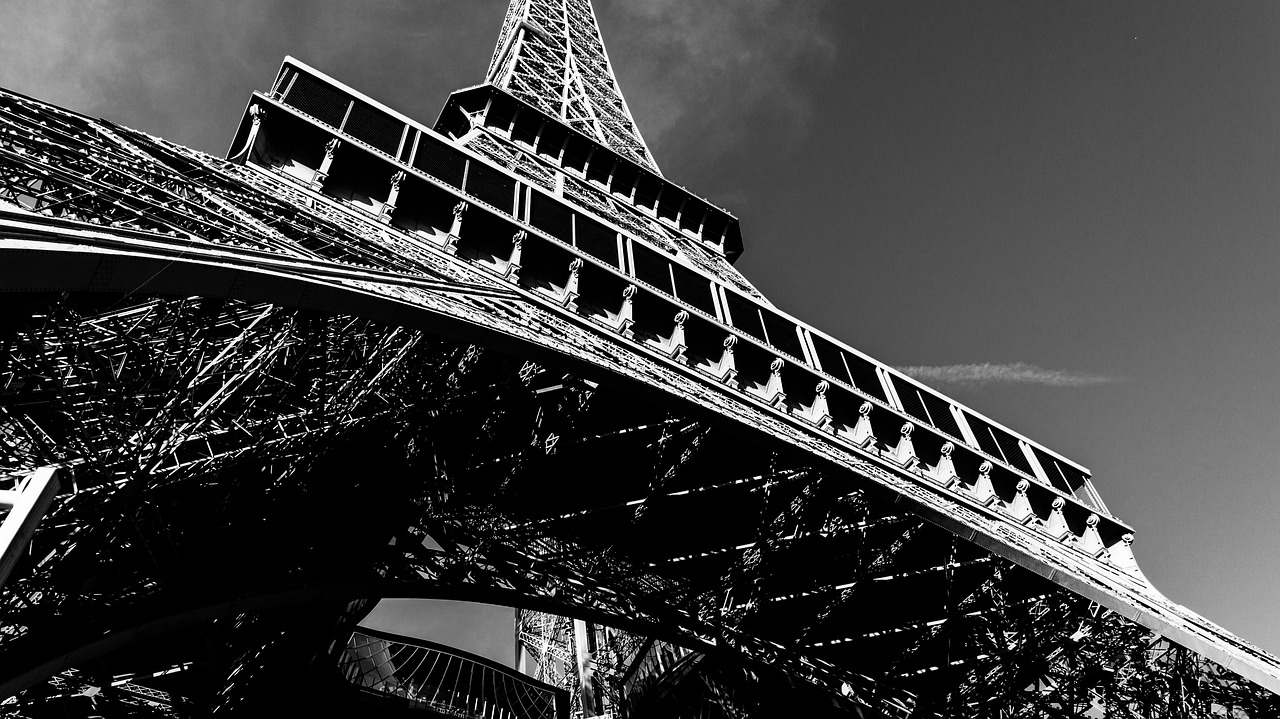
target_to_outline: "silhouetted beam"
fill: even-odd
[[[0,523],[0,588],[4,584],[19,558],[25,551],[34,532],[59,490],[56,468],[44,467],[31,473],[12,489],[0,491],[0,506],[7,506],[9,510]]]

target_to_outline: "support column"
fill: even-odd
[[[920,461],[914,450],[913,442],[911,437],[916,425],[908,421],[901,428],[899,442],[891,454],[891,458],[904,469],[913,470],[919,465]]]
[[[252,154],[252,150],[256,143],[256,138],[260,131],[261,126],[266,113],[257,103],[250,105],[249,112],[252,121],[250,132],[244,146],[238,154],[231,158],[231,161],[244,165]]]
[[[1066,542],[1075,537],[1067,522],[1064,514],[1065,500],[1061,497],[1055,497],[1052,502],[1050,515],[1042,528],[1053,539],[1060,542]]]
[[[712,368],[712,373],[721,383],[732,386],[736,386],[736,378],[737,372],[735,363],[734,352],[738,339],[736,335],[729,335],[723,342],[723,352],[719,362]]]
[[[870,401],[864,401],[859,408],[859,417],[852,431],[845,436],[856,445],[864,450],[876,452],[876,439],[874,435],[869,417],[874,407]]]
[[[1016,492],[1012,501],[1006,508],[1007,514],[1020,524],[1028,524],[1037,519],[1029,500],[1028,493],[1030,482],[1025,479],[1020,479],[1016,486]]]
[[[444,250],[451,254],[456,254],[460,236],[463,215],[470,205],[464,201],[458,203],[453,209],[453,221],[450,229],[445,241]]]
[[[954,451],[955,445],[948,440],[942,446],[938,463],[933,469],[932,478],[944,487],[950,489],[960,483],[951,455]]]
[[[1106,547],[1101,538],[1097,528],[1101,518],[1096,514],[1090,514],[1086,521],[1086,528],[1076,547],[1082,551],[1096,558],[1103,558],[1107,551]]]
[[[527,232],[523,230],[519,230],[514,235],[512,239],[513,249],[504,272],[504,276],[513,281],[518,282],[522,258],[522,246],[524,241],[527,237]]]
[[[673,319],[674,324],[672,332],[665,348],[668,356],[672,359],[677,360],[684,360],[687,347],[687,343],[685,335],[685,324],[688,320],[690,315],[686,310],[681,310],[676,313]]]
[[[632,329],[634,322],[634,298],[639,289],[633,284],[629,284],[623,291],[623,302],[618,315],[615,328],[617,332],[629,339],[635,338]]]
[[[396,208],[401,185],[406,176],[405,172],[401,170],[396,172],[391,176],[390,185],[390,189],[387,200],[384,204],[379,213],[378,220],[386,225],[390,223],[392,214]]]
[[[325,150],[325,154],[320,167],[317,171],[311,183],[311,188],[317,191],[321,190],[331,170],[331,167],[337,150],[341,145],[341,141],[336,138],[332,138],[326,143]]]
[[[590,629],[584,621],[574,619],[573,624],[581,705],[584,717],[593,717],[598,715],[595,699],[593,675],[592,658],[589,648],[589,642],[588,633]]]
[[[993,467],[990,461],[984,460],[979,467],[979,474],[976,482],[970,490],[972,497],[984,506],[990,506],[998,501],[998,496],[994,489],[990,475]]]
[[[815,396],[812,404],[802,413],[803,417],[824,431],[832,431],[833,419],[829,411],[827,396],[829,389],[829,383],[825,380],[820,380],[815,388]]]
[[[580,271],[583,264],[582,259],[574,257],[569,264],[569,274],[564,291],[560,299],[560,305],[572,311],[577,311],[577,300],[580,295],[579,291]]]
[[[1142,576],[1141,571],[1138,567],[1136,559],[1132,551],[1132,546],[1135,536],[1131,533],[1127,533],[1122,536],[1121,541],[1109,548],[1111,563],[1118,568],[1133,576]]]

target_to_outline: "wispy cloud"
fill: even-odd
[[[922,382],[968,386],[995,384],[1033,384],[1057,387],[1086,387],[1119,382],[1120,378],[1097,374],[1044,368],[1031,364],[1018,362],[1001,364],[988,363],[935,366],[899,366],[897,370]]]
[[[447,91],[481,82],[508,0],[407,0],[355,3],[344,0],[221,0],[217,2],[49,0],[8,0],[0,40],[6,58],[0,64],[0,85],[92,115],[99,115],[209,151],[223,152],[250,91],[269,83],[283,55],[291,54],[422,120],[433,118]],[[839,41],[822,12],[838,0],[595,0],[607,47],[624,94],[663,170],[687,177],[693,163],[710,164],[743,142],[745,124],[753,120],[772,123],[777,143],[800,138],[813,114],[808,93],[796,85],[797,69],[831,65]]]
[[[251,91],[268,85],[284,55],[290,54],[378,98],[430,122],[448,91],[480,81],[506,5],[505,0],[348,2],[344,0],[220,0],[216,2],[73,0],[7,0],[5,22],[0,23],[0,45],[5,54],[0,66],[0,85],[86,114],[100,116],[212,152],[223,152]]]
[[[827,0],[629,0],[623,2],[599,3],[606,43],[623,91],[649,144],[656,145],[657,160],[670,164],[691,153],[702,161],[732,149],[742,138],[742,123],[757,110],[768,110],[772,121],[783,125],[775,134],[783,138],[804,129],[812,112],[805,95],[796,91],[792,77],[797,67],[834,61],[837,43],[821,16]]]

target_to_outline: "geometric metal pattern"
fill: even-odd
[[[360,629],[351,635],[339,666],[348,680],[366,692],[396,696],[414,706],[419,706],[450,716],[501,719],[568,719],[567,699],[548,686],[534,682],[519,673],[481,658],[436,644],[402,637],[367,629]]]
[[[516,613],[517,660],[521,670],[535,678],[566,690],[571,697],[571,712],[576,716],[616,714],[628,695],[640,695],[639,682],[650,681],[671,668],[669,660],[663,667],[654,664],[672,655],[681,656],[692,654],[690,650],[627,632],[547,613],[518,609]]]
[[[589,0],[517,0],[510,5],[485,81],[508,91],[517,98],[562,120],[570,127],[594,138],[605,146],[657,173],[658,169],[624,100],[609,62]]]
[[[517,664],[523,672],[536,679],[565,690],[571,697],[570,712],[575,716],[592,716],[606,712],[607,705],[594,674],[602,666],[605,653],[600,646],[600,634],[584,622],[552,614],[518,609],[516,615]],[[615,663],[624,665],[634,659],[634,652],[628,652],[628,656]],[[587,642],[587,633],[594,642]]]
[[[270,95],[255,95],[228,162],[18,95],[0,92],[0,474],[9,490],[46,477],[57,491],[0,588],[0,693],[16,716],[238,714],[326,707],[353,628],[378,596],[417,596],[507,604],[521,609],[520,638],[539,670],[557,662],[579,712],[607,707],[632,716],[851,715],[892,717],[1279,716],[1280,662],[1163,597],[1132,563],[1126,526],[1107,512],[1079,467],[867,359],[725,280],[731,219],[659,178],[577,163],[566,139],[553,157],[528,140],[554,131],[555,117],[484,88],[456,94],[449,111],[469,118],[448,135],[411,123],[321,75],[291,64]],[[633,230],[638,218],[725,262],[717,272]],[[471,147],[478,136],[529,160],[527,176]],[[569,191],[576,184],[628,206],[625,222]],[[566,3],[581,22],[590,6]],[[549,192],[531,176],[554,177]]]

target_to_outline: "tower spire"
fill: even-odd
[[[512,0],[487,75],[486,80],[602,143],[622,155],[656,172],[658,168],[626,104],[611,67],[590,0]]]

